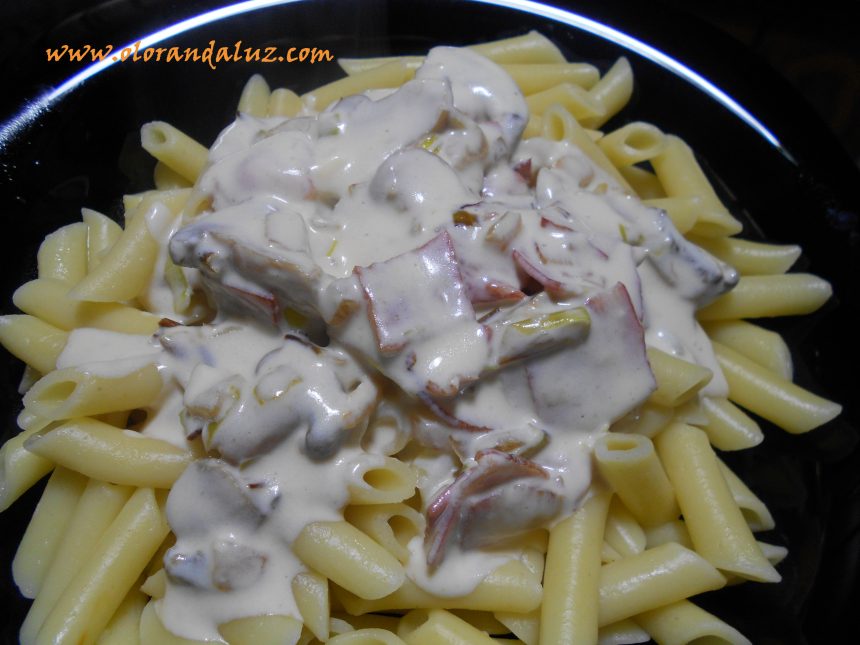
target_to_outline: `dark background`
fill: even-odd
[[[816,317],[785,327],[803,384],[823,383],[820,390],[849,405],[845,415],[825,433],[797,438],[767,431],[767,446],[779,459],[761,458],[753,451],[739,460],[746,480],[765,497],[785,531],[768,539],[789,545],[792,559],[781,568],[787,584],[759,591],[737,590],[742,600],[716,612],[751,635],[756,643],[824,643],[857,642],[842,633],[858,633],[860,530],[860,460],[855,449],[857,418],[858,248],[860,132],[860,44],[848,9],[858,3],[749,1],[709,2],[597,0],[561,3],[632,34],[679,58],[727,91],[785,140],[798,160],[798,186],[782,186],[785,167],[771,177],[757,174],[764,167],[752,151],[732,164],[713,157],[725,185],[740,189],[738,196],[725,188],[723,196],[754,213],[749,228],[776,242],[800,241],[808,251],[799,268],[820,273],[835,283],[837,298]],[[155,0],[56,0],[38,3],[4,2],[0,7],[0,72],[6,90],[0,97],[0,123],[17,111],[22,101],[78,72],[81,64],[47,64],[43,48],[105,42],[121,44],[176,19],[193,15],[214,2]],[[67,222],[74,209],[85,203],[116,214],[115,195],[126,187],[142,186],[136,140],[130,134],[121,148],[98,128],[79,130],[61,113],[50,116],[66,130],[52,151],[61,166],[95,168],[96,182],[86,172],[52,185],[29,148],[15,152],[37,161],[26,173],[0,154],[1,219],[6,226],[0,258],[4,262],[3,295],[28,276],[39,238],[24,233],[18,242],[15,225],[29,228],[31,212],[47,218],[46,231]],[[164,68],[164,104],[179,102],[186,118],[178,117],[192,135],[210,143],[214,123],[226,123],[231,108],[210,114],[205,98],[188,93],[177,70]],[[135,86],[143,71],[131,69],[125,91],[104,98],[104,104],[92,106],[110,135],[112,122],[137,111],[146,118],[171,117],[167,107]],[[688,114],[680,134],[705,150],[731,149],[732,141],[720,141],[721,116]],[[371,12],[331,11],[332,28],[364,27],[385,19],[408,20],[408,10],[388,12],[383,0]],[[212,95],[237,96],[244,77],[256,70],[247,65],[239,72],[212,72]],[[34,492],[0,517],[0,528],[15,538],[37,498]],[[0,608],[0,640],[11,643],[23,606],[10,600]],[[4,406],[14,409],[20,368],[4,361],[0,381]],[[651,109],[653,115],[686,109],[668,92],[661,107],[641,96],[637,108]],[[11,176],[25,187],[31,201],[25,204],[4,182]],[[0,562],[9,562],[16,539],[5,540]],[[33,200],[34,186],[50,186],[42,200]],[[480,39],[481,25],[475,23],[476,34],[461,35],[463,43]],[[200,122],[189,122],[186,115],[206,106]],[[263,44],[267,35],[247,34],[248,43]],[[810,237],[804,217],[815,218],[816,234]],[[809,523],[796,519],[798,507],[808,513]],[[6,580],[3,602],[15,593]],[[72,99],[69,114],[78,109]]]

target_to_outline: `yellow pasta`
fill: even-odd
[[[599,492],[570,517],[562,521],[551,530],[544,584],[545,590],[540,617],[540,644],[547,645],[558,643],[587,643],[596,641],[598,626],[598,595],[600,568],[599,550],[609,505],[610,494]]]
[[[637,520],[645,526],[655,525],[675,519],[680,514],[672,487],[654,449],[654,444],[645,436],[634,434],[625,434],[612,432],[601,436],[595,444],[594,454],[598,469],[602,475]]]
[[[28,612],[19,634],[22,643],[38,642],[38,634],[62,594],[84,565],[94,554],[97,559],[101,554],[94,550],[100,539],[116,519],[133,492],[130,488],[91,480],[75,506],[75,514],[66,531],[51,565],[46,572],[42,586]]]
[[[589,89],[599,80],[599,73],[596,67],[588,64],[576,63],[536,63],[532,64],[503,64],[502,68],[511,76],[525,95],[533,94],[564,83],[568,83]]]
[[[781,335],[741,320],[707,322],[703,327],[711,339],[735,350],[762,366],[768,368],[786,380],[792,380],[793,370],[791,354]]]
[[[64,538],[67,527],[71,521],[77,504],[87,483],[87,479],[78,473],[62,468],[57,468],[51,476],[18,547],[12,566],[13,578],[22,595],[28,598],[34,598],[41,587],[46,574]]]
[[[695,552],[673,543],[669,543],[644,551],[639,554],[602,566],[600,572],[599,625],[604,626],[658,607],[707,591],[718,589],[725,585],[725,578],[710,564]]]
[[[401,503],[393,504],[379,504],[348,507],[344,512],[345,519],[385,548],[389,552],[405,564],[409,557],[408,544],[410,540],[419,535],[424,536],[425,520],[423,515],[411,507]]]
[[[294,92],[285,88],[278,88],[273,90],[268,100],[267,111],[268,116],[281,116],[292,117],[297,115],[302,110],[302,99]]]
[[[800,247],[796,245],[773,245],[730,237],[724,238],[696,238],[695,242],[717,257],[736,268],[742,275],[783,274],[793,265],[800,255]]]
[[[592,117],[588,117],[582,121],[583,125],[590,128],[598,128],[619,112],[630,99],[633,89],[633,76],[631,66],[626,58],[620,57],[606,73],[589,91],[590,96],[601,106],[600,113]]]
[[[196,181],[203,169],[208,159],[208,149],[170,124],[160,121],[154,121],[143,126],[141,130],[141,144],[143,148],[158,160],[192,183]]]
[[[717,358],[729,385],[729,399],[741,406],[762,417],[791,433],[803,433],[820,426],[836,417],[841,411],[841,406],[814,394],[780,377],[743,356],[730,348],[715,342],[714,347]]]
[[[685,645],[692,642],[724,643],[728,645],[747,645],[751,642],[739,632],[718,618],[686,600],[683,600],[636,615],[636,620],[659,645]]]
[[[121,375],[105,377],[91,371],[77,368],[66,368],[53,371],[38,381],[24,396],[24,405],[36,414],[50,420],[67,419],[146,407],[156,399],[163,385],[156,366],[150,364]]]
[[[385,456],[381,465],[369,465],[361,471],[355,473],[361,477],[361,485],[354,484],[350,486],[350,504],[381,504],[401,502],[414,494],[416,479],[416,475],[409,465],[397,459]]]
[[[88,227],[85,223],[80,222],[67,225],[48,235],[40,246],[37,256],[38,270],[39,277],[53,279],[73,285],[77,284],[87,273],[87,265],[88,261],[87,250]]]
[[[362,598],[373,600],[381,598],[395,591],[402,585],[405,578],[403,567],[397,559],[360,531],[346,522],[315,522],[305,527],[293,543],[293,550],[306,564],[341,586]]]
[[[35,317],[26,315],[8,315],[0,317],[0,342],[9,352],[41,373],[46,373],[55,369],[57,358],[65,346],[69,333]]]
[[[70,581],[39,631],[38,641],[48,641],[60,634],[76,642],[92,642],[105,626],[169,530],[160,504],[152,490],[142,488],[134,493],[93,549],[94,556],[86,560],[80,570]]]
[[[132,589],[128,594],[101,634],[96,641],[97,645],[138,645],[140,641],[140,624],[143,611],[148,601],[146,595],[136,589]]]
[[[113,245],[122,233],[122,229],[116,222],[104,215],[91,209],[83,208],[81,212],[83,221],[87,226],[87,267],[89,272],[97,267],[103,256]]]
[[[301,631],[301,622],[290,616],[268,615],[243,618],[234,620],[220,626],[219,631],[230,645],[293,645],[298,642]]]
[[[47,459],[93,478],[118,484],[156,488],[170,488],[191,460],[191,453],[161,440],[118,429],[93,419],[83,418],[64,423],[46,432],[32,436],[26,444],[27,449]]]
[[[712,445],[718,449],[727,451],[744,449],[753,447],[761,443],[764,437],[761,430],[756,422],[728,400],[720,398],[702,397],[701,405],[707,420],[704,424],[693,423],[692,425],[699,425],[707,434]]]
[[[691,229],[692,233],[705,237],[720,237],[739,233],[742,227],[739,221],[732,217],[722,204],[708,181],[689,146],[676,136],[668,135],[662,152],[650,161],[665,190],[667,197],[695,197],[701,199],[696,221]]]
[[[612,163],[616,166],[620,167],[632,165],[652,158],[661,152],[665,144],[665,138],[662,132],[654,126],[643,122],[633,122],[603,136],[597,143]]]
[[[832,295],[832,289],[829,283],[814,275],[798,273],[794,274],[755,276],[742,277],[736,287],[699,311],[697,317],[703,321],[799,315],[812,313],[822,306]]]
[[[717,459],[703,431],[683,424],[673,424],[656,438],[657,450],[675,489],[679,504],[696,551],[717,568],[747,578],[764,582],[777,582],[781,577],[762,554],[738,506],[734,500],[719,467]]]
[[[139,310],[129,306],[113,302],[82,302],[69,297],[66,285],[57,281],[46,279],[38,279],[26,283],[17,289],[13,296],[13,302],[21,310],[63,330],[70,330],[80,327],[90,327],[128,333],[153,334],[158,328],[159,318],[151,313]]]
[[[237,107],[237,112],[260,118],[267,116],[271,91],[263,76],[254,73],[248,80],[243,88]]]
[[[35,424],[8,440],[0,448],[0,511],[5,510],[17,499],[33,485],[53,469],[53,463],[25,449],[24,444],[30,437],[41,429],[40,424]]]
[[[684,360],[652,347],[647,347],[648,360],[657,382],[657,388],[651,395],[650,400],[654,403],[667,407],[673,407],[681,405],[691,399],[697,392],[711,381],[713,374],[708,368]]]
[[[291,588],[304,625],[309,630],[320,640],[325,641],[328,636],[330,609],[328,581],[320,574],[313,572],[299,572],[291,582]]]

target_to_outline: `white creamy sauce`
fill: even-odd
[[[396,90],[346,98],[323,111],[292,119],[240,117],[219,136],[195,191],[211,201],[212,208],[193,218],[171,220],[159,204],[146,214],[148,228],[163,248],[143,303],[152,310],[179,323],[206,318],[188,308],[190,290],[203,290],[216,317],[209,324],[165,326],[152,339],[87,329],[73,331],[57,367],[75,366],[114,377],[155,362],[165,385],[159,405],[149,411],[142,433],[207,452],[177,481],[168,498],[168,518],[178,540],[164,559],[169,582],[159,612],[168,629],[187,638],[219,640],[217,625],[238,617],[263,614],[299,616],[289,584],[304,567],[289,546],[308,522],[342,519],[351,486],[365,486],[361,474],[393,453],[414,466],[428,533],[410,541],[407,574],[418,586],[443,597],[468,594],[489,572],[523,552],[492,547],[535,527],[547,527],[575,509],[589,490],[593,439],[642,403],[656,386],[644,351],[646,343],[713,370],[707,394],[724,394],[727,387],[693,311],[737,282],[737,274],[682,238],[662,212],[642,206],[569,142],[518,139],[528,119],[526,103],[512,80],[495,64],[467,50],[434,48],[414,79]]]

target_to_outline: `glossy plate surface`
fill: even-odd
[[[795,438],[765,424],[766,441],[759,448],[726,458],[772,509],[778,528],[761,539],[789,547],[789,558],[779,568],[785,580],[779,586],[745,585],[705,596],[702,604],[743,631],[755,643],[825,643],[856,624],[860,546],[860,463],[857,450],[858,283],[860,175],[835,140],[784,82],[739,45],[686,16],[649,11],[646,2],[577,2],[555,7],[522,1],[492,2],[383,0],[217,3],[116,0],[81,10],[56,1],[10,14],[0,27],[0,62],[7,91],[0,104],[0,214],[5,226],[0,241],[3,265],[0,310],[11,313],[11,291],[35,273],[35,253],[44,234],[78,218],[81,205],[119,216],[119,195],[150,187],[152,162],[139,148],[139,125],[155,118],[171,122],[206,144],[231,120],[242,84],[255,71],[264,74],[272,86],[286,86],[302,92],[341,75],[336,63],[219,63],[214,71],[202,63],[115,63],[82,82],[63,85],[87,66],[45,62],[44,47],[110,43],[119,47],[150,36],[154,46],[205,47],[212,39],[219,46],[327,47],[335,56],[371,56],[422,52],[436,44],[465,44],[539,30],[556,42],[570,59],[594,62],[604,71],[619,54],[629,57],[638,84],[631,104],[609,126],[642,119],[685,138],[696,151],[732,211],[744,220],[747,237],[804,245],[798,269],[822,275],[834,283],[835,299],[814,316],[766,323],[785,334],[792,350],[799,383],[845,404],[846,412],[826,429]],[[27,606],[11,582],[8,564],[38,495],[33,491],[2,515],[2,611],[0,634],[12,644]],[[14,432],[20,366],[4,354],[0,387],[6,436]]]

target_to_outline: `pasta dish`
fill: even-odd
[[[437,47],[420,57],[340,60],[348,76],[301,96],[253,76],[244,89],[236,118],[208,149],[165,122],[143,125],[141,144],[156,160],[153,190],[125,196],[124,227],[92,209],[46,238],[38,253],[39,276],[15,291],[18,314],[0,318],[0,342],[26,364],[20,432],[2,447],[0,507],[4,508],[44,475],[51,476],[12,566],[21,593],[34,600],[20,633],[22,643],[493,643],[492,636],[529,644],[686,642],[706,637],[731,644],[750,641],[688,598],[743,580],[776,584],[785,548],[758,541],[753,533],[774,528],[770,512],[717,454],[756,446],[764,436],[751,414],[797,434],[834,419],[840,407],[792,384],[790,353],[779,335],[742,319],[813,312],[831,296],[828,283],[812,275],[788,272],[800,249],[738,240],[741,225],[723,205],[684,141],[642,121],[604,128],[626,103],[634,87],[631,66],[622,58],[602,74],[589,63],[569,63],[548,39],[533,33],[469,48]]]

